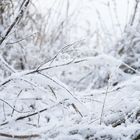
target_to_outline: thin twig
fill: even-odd
[[[74,103],[71,104],[71,105],[77,113],[79,113],[80,116],[83,117],[82,113],[81,113]]]
[[[134,23],[134,22],[138,8],[139,2],[139,0],[135,0],[136,2],[134,9],[134,11],[130,25],[132,26]]]
[[[74,96],[69,89],[68,89],[64,86],[62,85],[58,82],[52,78],[47,75],[46,75],[42,73],[38,72],[39,74],[45,77],[53,82],[58,85],[65,90],[76,100],[81,103],[77,98],[77,97]]]
[[[0,131],[0,136],[3,137],[11,138],[22,139],[33,138],[40,137],[40,135],[38,134],[33,134],[27,135],[29,134],[23,135],[19,135],[6,133],[1,133]]]
[[[106,100],[109,89],[110,83],[110,75],[109,78],[106,91],[105,94],[105,95],[102,108],[101,113],[100,120],[100,124],[101,126],[102,122],[104,111]]]
[[[8,124],[12,121],[16,121],[14,122],[21,120],[34,116],[38,114],[38,113],[42,113],[48,110],[58,106],[59,105],[66,101],[67,100],[64,100],[54,105],[49,108],[45,108],[41,110],[37,111],[33,113],[22,116],[19,117],[13,120],[2,122],[4,123],[0,124],[0,126],[3,126]]]
[[[48,86],[53,94],[56,100],[57,100],[57,98],[56,94],[53,89],[49,84]]]
[[[83,40],[79,40],[67,45],[60,49],[56,55],[48,61],[46,62],[45,62],[39,66],[38,67],[37,69],[39,69],[44,65],[50,62],[49,66],[51,66],[51,65],[58,56],[59,54],[63,52],[63,50],[67,49],[73,46],[74,45],[75,45],[81,42],[82,41],[84,41],[84,38]]]
[[[28,113],[32,111],[29,111],[23,112],[16,109],[14,108],[16,107],[11,106],[9,103],[2,99],[0,99],[0,101],[1,101],[6,104],[15,111],[19,113]]]
[[[15,100],[13,108],[14,107],[15,108],[16,107],[16,103],[18,98],[22,92],[22,90],[20,90],[20,92],[18,94],[16,99]],[[11,115],[12,117],[13,115],[15,110],[13,109]]]

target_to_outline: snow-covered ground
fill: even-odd
[[[1,102],[1,119],[0,117],[1,125],[0,130],[1,128],[0,136],[2,132],[3,133],[10,134],[14,136],[23,135],[37,135],[37,140],[43,140],[47,139],[54,140],[92,140],[97,139],[102,140],[111,140],[109,139],[118,140],[118,139],[125,140],[131,140],[135,138],[140,132],[139,118],[140,112],[140,95],[139,97],[140,90],[139,83],[140,79],[139,75],[132,76],[126,75],[122,75],[124,80],[115,85],[112,85],[117,74],[121,74],[118,67],[121,63],[120,61],[114,60],[110,57],[103,55],[96,57],[85,58],[85,62],[79,61],[75,62],[69,64],[57,67],[57,64],[54,63],[54,69],[48,66],[48,70],[46,71],[40,69],[40,73],[29,71],[19,73],[15,74],[3,82],[1,84],[0,89],[2,100],[7,101],[6,105]],[[74,67],[78,69],[88,65],[92,69],[95,64],[104,64],[104,66],[107,64],[111,71],[110,79],[109,79],[107,87],[102,88],[94,90],[90,87],[94,84],[89,82],[86,89],[82,90],[73,89],[64,82],[60,81],[59,77],[59,73],[65,70],[70,69],[72,74],[74,74]],[[73,75],[77,80],[79,76],[77,72],[76,75]],[[8,104],[9,101],[11,105]],[[115,65],[113,64],[115,61]]]
[[[48,21],[46,39],[52,31],[59,31],[50,29],[58,27],[58,22],[65,21],[60,27],[64,27],[63,24],[67,21],[66,28],[62,28],[62,38],[58,41],[50,40],[55,42],[55,45],[50,47],[48,41],[46,44],[35,50],[34,46],[27,51],[23,51],[29,58],[30,62],[26,61],[30,67],[35,69],[16,70],[11,75],[6,78],[0,80],[0,110],[1,114],[0,121],[0,140],[18,139],[41,140],[138,140],[140,136],[140,84],[139,59],[140,55],[139,42],[139,38],[140,34],[138,26],[127,27],[125,32],[124,27],[129,20],[134,6],[132,1],[118,0],[116,4],[116,9],[114,9],[115,3],[104,1],[72,0],[68,1],[64,0],[50,1],[42,0],[37,1],[38,5],[37,9],[44,14],[50,10],[49,8],[53,7],[51,15]],[[44,55],[49,55],[49,62],[47,58],[41,65],[39,59],[44,58]],[[54,50],[45,51],[49,47]],[[34,68],[36,63],[40,65],[36,68]],[[95,31],[96,38],[92,37]],[[116,15],[113,11],[117,10]],[[61,45],[58,43],[62,41]]]

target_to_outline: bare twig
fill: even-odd
[[[2,99],[0,99],[0,101],[1,101],[6,104],[15,111],[19,113],[28,113],[32,111],[29,111],[23,112],[16,109],[14,108],[16,107],[12,107],[9,103]]]
[[[39,111],[33,113],[23,116],[21,116],[15,119],[15,121],[23,120],[23,119],[31,117],[37,115],[39,113],[41,113],[47,110],[48,110],[48,108],[44,108],[46,109],[43,109]],[[0,125],[1,126],[11,123],[8,121],[5,122],[1,124]]]
[[[33,138],[40,137],[40,135],[38,134],[33,134],[27,135],[29,134],[23,135],[18,135],[6,133],[1,133],[0,131],[0,136],[2,137],[11,138],[22,139]]]
[[[109,78],[106,91],[105,94],[105,95],[102,108],[101,112],[100,123],[101,125],[102,123],[102,122],[104,111],[106,100],[109,89],[110,83],[110,76],[109,74]]]
[[[57,98],[56,94],[53,89],[49,84],[48,86],[53,94],[56,100],[57,100]]]
[[[79,113],[80,116],[83,117],[82,113],[81,113],[74,103],[71,104],[71,105],[77,113]]]
[[[63,50],[67,49],[85,40],[83,39],[84,40],[79,40],[67,45],[60,49],[56,55],[48,61],[46,62],[45,62],[39,66],[38,67],[37,69],[39,69],[44,65],[50,62],[49,66],[51,66],[51,65],[58,56],[59,54],[63,52]]]
[[[15,108],[16,107],[16,103],[18,98],[22,92],[22,90],[20,90],[20,92],[18,94],[16,99],[15,100],[13,108],[14,107]],[[12,117],[13,115],[15,110],[13,109],[11,115]]]
[[[53,82],[58,85],[65,90],[76,100],[81,103],[77,98],[77,97],[74,96],[72,92],[71,94],[71,91],[68,89],[66,87],[55,80],[47,75],[46,75],[42,73],[38,72],[39,74],[45,77]]]
[[[134,22],[138,8],[139,2],[139,0],[135,0],[136,2],[134,9],[134,14],[133,12],[132,19],[130,24],[131,26],[135,23]]]
[[[58,106],[59,105],[66,101],[67,100],[64,100],[54,105],[49,108],[45,108],[41,110],[37,111],[33,113],[28,114],[23,116],[21,116],[13,120],[2,122],[4,123],[0,124],[0,126],[3,126],[8,124],[12,121],[16,121],[14,122],[21,120],[34,116],[38,114],[38,113],[42,113],[48,110]]]
[[[30,38],[31,37],[32,37],[38,33],[34,33],[32,34],[18,40],[11,42],[7,42],[6,45],[9,45],[18,43],[26,40]]]

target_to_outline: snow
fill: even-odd
[[[134,26],[130,26],[128,22],[134,6],[131,2],[127,5],[129,1],[123,0],[124,7],[120,6],[120,1],[102,1],[82,0],[81,2],[72,0],[70,1],[71,9],[66,12],[67,5],[67,1],[60,0],[59,2],[53,1],[53,9],[49,9],[52,3],[48,1],[39,1],[39,6],[45,7],[48,6],[45,10],[52,10],[50,18],[42,18],[40,14],[34,15],[33,6],[29,14],[26,10],[25,16],[19,25],[17,24],[6,38],[0,47],[1,51],[0,56],[0,110],[1,114],[0,121],[0,140],[14,139],[53,140],[137,140],[140,135],[140,84],[139,59],[140,55],[139,44],[139,34],[140,30],[139,23],[135,22]],[[14,6],[16,7],[16,11],[9,20],[5,15],[5,19],[8,23],[0,26],[0,32],[4,33],[12,20],[18,15],[19,9],[17,1]],[[38,32],[43,29],[44,32],[37,37],[28,38],[22,42],[8,45],[8,43],[21,39],[32,33]],[[107,10],[111,6],[111,10],[119,10],[118,17],[113,11],[112,22],[104,17],[110,17]],[[27,15],[32,15],[33,20],[25,21]],[[124,18],[128,10],[128,17]],[[47,26],[44,30],[43,22]],[[33,24],[34,18],[37,23]],[[96,17],[91,19],[91,15]],[[98,23],[97,29],[94,27]],[[123,9],[125,12],[121,15]],[[116,35],[113,34],[116,29]],[[49,19],[48,23],[45,21]],[[45,38],[44,41],[41,37]],[[105,11],[103,14],[101,11]],[[128,8],[131,4],[133,5]]]
[[[1,98],[5,100],[11,104],[11,105],[15,104],[16,110],[23,112],[30,111],[30,113],[19,113],[15,111],[12,116],[7,114],[13,110],[6,105],[4,105],[5,113],[4,113],[1,104],[1,123],[9,122],[1,127],[1,131],[6,133],[19,134],[26,134],[37,133],[41,134],[42,140],[45,139],[63,140],[68,139],[72,140],[73,139],[79,140],[90,139],[97,139],[95,138],[104,139],[116,139],[131,140],[134,134],[139,132],[139,111],[140,99],[139,97],[140,89],[139,85],[140,77],[139,75],[134,76],[128,80],[124,80],[115,86],[110,86],[107,92],[107,97],[103,114],[102,123],[101,125],[99,124],[101,119],[101,113],[104,99],[106,92],[106,87],[101,89],[97,89],[83,90],[79,92],[76,90],[74,94],[70,89],[72,96],[69,93],[66,86],[61,82],[54,77],[55,82],[38,74],[32,74],[28,76],[24,76],[26,72],[21,72],[24,74],[13,75],[16,79],[7,84],[3,90],[1,86]],[[96,58],[96,61],[92,61],[95,59],[87,59],[88,63],[97,64],[101,64],[97,62],[97,60],[101,63],[100,58],[104,57],[104,65],[106,61],[110,64],[116,62],[102,54],[101,56]],[[38,110],[48,107],[48,110],[33,116],[27,119],[16,121],[18,117],[23,116],[31,113]],[[56,97],[53,95],[47,85],[53,86]],[[76,106],[77,110],[72,107],[72,103]],[[19,92],[22,88],[22,93],[18,96]],[[25,80],[29,81],[34,84],[27,83]],[[56,73],[55,67],[52,72]],[[74,64],[70,64],[70,66],[64,66],[69,67]],[[4,117],[6,117],[6,121],[4,121]],[[39,100],[34,100],[38,98]]]

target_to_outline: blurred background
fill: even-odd
[[[65,36],[70,42],[75,39],[79,39],[83,38],[88,39],[91,35],[93,38],[97,35],[95,34],[100,34],[102,38],[101,40],[104,39],[104,41],[110,40],[115,41],[120,38],[126,26],[130,21],[132,19],[130,19],[133,13],[135,5],[135,1],[131,0],[78,0],[58,0],[60,1],[52,0],[42,0],[38,1],[34,0],[37,8],[39,12],[40,12],[46,17],[46,21],[50,12],[51,14],[48,21],[52,24],[48,27],[51,28],[57,28],[57,24],[64,22],[64,25],[67,30]]]

